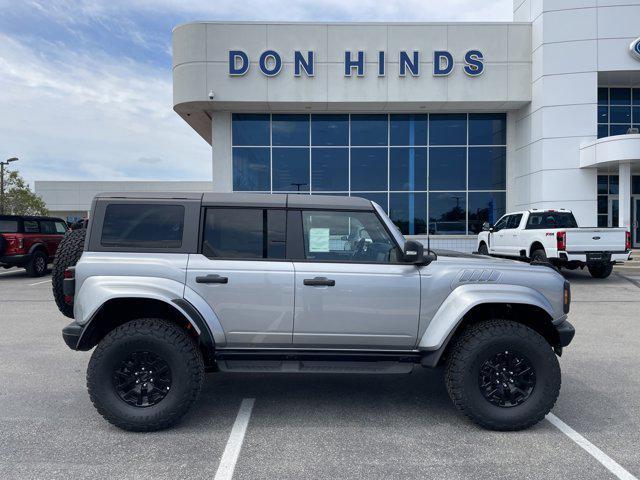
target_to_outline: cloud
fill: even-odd
[[[187,0],[28,0],[21,2],[0,0],[0,136],[0,157],[19,156],[21,160],[17,166],[28,180],[75,179],[111,180],[116,179],[182,179],[199,180],[211,178],[211,148],[172,111],[171,59],[170,55],[171,29],[178,24],[194,20],[379,21],[412,21],[511,20],[512,0],[487,1],[467,0],[432,1],[406,0],[321,0],[217,0],[213,1]]]

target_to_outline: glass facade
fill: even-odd
[[[506,117],[505,113],[407,114],[254,114],[234,113],[232,117],[232,134],[233,190],[245,192],[278,192],[347,195],[365,197],[381,205],[404,234],[477,234],[485,220],[494,223],[505,212],[506,180]]]
[[[617,135],[626,134],[629,128],[634,127],[640,129],[640,88],[599,87],[598,90],[598,109],[597,113],[598,129],[598,138]]]

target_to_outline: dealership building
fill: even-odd
[[[369,23],[195,22],[176,27],[173,33],[173,66],[174,110],[212,147],[212,190],[221,191],[349,195],[369,198],[380,204],[406,235],[430,235],[443,245],[468,251],[484,221],[494,222],[503,212],[531,208],[567,208],[573,210],[581,226],[623,226],[631,230],[636,247],[640,244],[640,69],[640,0],[514,0],[514,22],[498,23]]]

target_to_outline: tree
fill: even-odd
[[[49,213],[45,203],[40,196],[31,191],[28,184],[16,170],[8,172],[5,171],[4,186],[4,214],[25,215],[48,215]]]

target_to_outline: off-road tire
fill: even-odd
[[[482,242],[479,247],[478,250],[478,254],[488,256],[489,254],[488,248],[486,244],[487,243]]]
[[[99,343],[90,360],[87,372],[87,388],[92,402],[99,413],[112,424],[122,429],[132,431],[155,431],[168,428],[177,423],[188,411],[198,397],[204,377],[203,359],[195,342],[185,331],[176,325],[164,320],[155,318],[144,318],[130,321],[113,330]],[[133,352],[150,352],[162,358],[169,367],[172,381],[170,390],[163,399],[154,405],[143,407],[133,406],[125,402],[117,393],[114,381],[114,372],[118,365]]]
[[[588,265],[587,267],[590,273],[593,278],[603,279],[609,277],[613,270],[613,263],[605,263],[607,264],[602,264]]]
[[[556,356],[548,342],[539,334],[523,324],[506,320],[487,320],[468,327],[456,340],[448,359],[445,372],[445,383],[449,395],[456,407],[477,424],[485,428],[504,431],[525,429],[539,422],[553,407],[559,394],[561,383],[560,367]],[[480,369],[484,362],[493,355],[506,350],[525,356],[532,365],[537,379],[530,395],[522,404],[510,407],[503,407],[492,404],[482,394],[479,382]]]
[[[33,253],[29,262],[25,267],[28,277],[41,277],[47,273],[48,260],[48,256],[44,251],[40,250],[33,251]]]
[[[75,265],[82,255],[86,233],[86,229],[80,229],[67,232],[59,245],[54,259],[52,273],[52,286],[54,299],[61,313],[69,318],[73,318],[73,305],[66,302],[64,296],[63,289],[64,271],[69,267]]]
[[[531,262],[545,263],[549,263],[546,253],[544,249],[535,249],[531,254]]]

